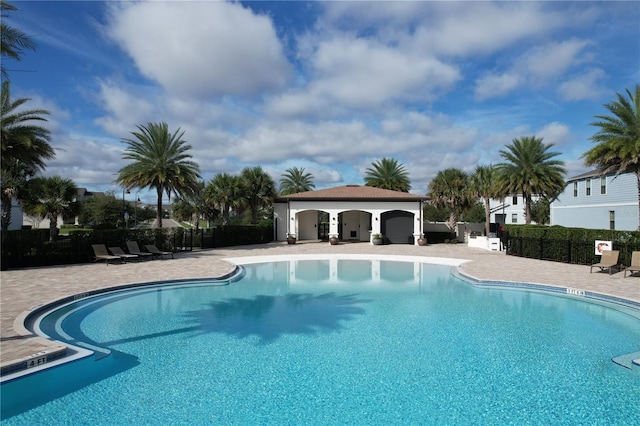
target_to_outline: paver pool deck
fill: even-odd
[[[509,256],[504,253],[469,247],[463,244],[438,244],[425,246],[395,245],[374,246],[367,243],[343,243],[333,246],[326,242],[300,241],[294,245],[289,245],[285,242],[178,253],[171,259],[112,264],[96,263],[10,270],[0,272],[0,308],[1,318],[0,345],[0,359],[2,367],[14,365],[40,353],[50,353],[64,349],[64,345],[35,335],[24,327],[23,321],[26,315],[38,307],[63,298],[105,288],[123,285],[181,279],[214,278],[221,277],[233,271],[236,266],[224,259],[251,256],[307,255],[320,254],[346,255],[363,254],[398,256],[419,256],[467,260],[458,269],[462,274],[477,280],[516,282],[565,287],[624,299],[640,304],[640,278],[636,276],[627,276],[621,271],[610,275],[606,272],[590,272],[590,267]]]

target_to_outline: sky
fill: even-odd
[[[554,146],[570,177],[587,171],[580,156],[593,146],[594,116],[608,114],[604,106],[640,82],[640,2],[570,2],[300,1],[223,2],[217,1],[9,1],[19,9],[4,21],[22,30],[37,43],[36,51],[25,51],[20,62],[8,60],[3,64],[10,74],[12,99],[31,98],[26,107],[50,110],[48,123],[57,157],[48,161],[44,174],[65,176],[90,191],[123,191],[114,181],[123,166],[124,140],[141,124],[166,122],[171,132],[181,129],[206,183],[221,173],[239,174],[244,167],[260,166],[278,183],[288,168],[299,167],[312,174],[317,189],[349,184],[364,184],[365,170],[382,157],[395,158],[409,173],[412,194],[426,194],[429,182],[440,171],[454,166],[471,174],[477,166],[502,162],[499,152],[516,138],[533,135]],[[155,191],[133,191],[144,202],[155,203]]]

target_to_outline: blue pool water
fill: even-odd
[[[228,285],[193,283],[145,288],[81,300],[44,318],[40,328],[54,335],[60,332],[85,343],[111,350],[111,354],[98,360],[93,356],[1,385],[3,425],[70,424],[591,424],[640,424],[640,371],[615,365],[610,358],[640,350],[640,320],[629,313],[578,299],[520,290],[478,288],[451,275],[450,267],[417,263],[364,260],[301,260],[246,265],[246,275]]]

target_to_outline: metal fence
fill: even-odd
[[[71,232],[69,236],[61,237],[54,241],[49,241],[49,229],[10,231],[1,232],[1,269],[82,263],[92,262],[94,256],[92,244],[103,244],[108,247],[116,247],[126,248],[126,241],[135,240],[141,248],[148,244],[153,244],[162,250],[175,252],[241,245],[266,243],[273,240],[273,231],[270,226],[226,226],[198,230],[181,228],[148,229],[140,230],[100,230]]]

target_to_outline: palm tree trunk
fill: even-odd
[[[525,201],[525,223],[530,225],[531,221],[531,195],[523,192],[523,197]]]
[[[158,198],[157,199],[157,218],[158,228],[162,228],[162,220],[163,216],[162,207],[162,202],[163,188],[159,186],[157,189]]]
[[[491,215],[490,208],[490,200],[487,198],[484,199],[485,219],[485,235],[489,236],[490,230],[490,213]]]
[[[49,217],[50,225],[49,223],[50,237],[50,241],[52,241],[56,240],[58,235],[57,222],[57,214],[52,213]]]
[[[229,205],[225,205],[223,209],[223,225],[227,225],[229,221],[230,211],[230,207]]]
[[[449,227],[452,239],[455,234],[454,230],[456,225],[458,221],[457,215],[455,209],[456,208],[450,208],[450,212],[449,219],[447,223],[448,228]]]

